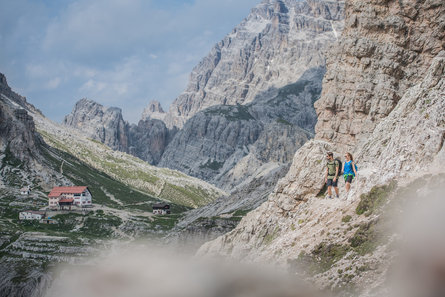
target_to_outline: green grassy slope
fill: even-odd
[[[108,147],[98,142],[86,138],[80,140],[75,137],[65,137],[46,131],[39,129],[39,133],[43,136],[45,142],[59,151],[59,155],[65,153],[74,156],[89,166],[103,172],[105,176],[120,182],[140,192],[126,195],[121,194],[117,195],[124,204],[133,204],[141,200],[137,197],[143,193],[153,198],[156,197],[170,201],[175,204],[190,207],[197,207],[205,205],[211,202],[224,193],[221,190],[207,183],[191,177],[179,172],[163,168],[157,168],[133,156],[120,152],[113,151]],[[82,176],[88,180],[82,171],[79,171],[71,173],[72,179],[76,176]],[[62,166],[63,171],[67,170],[69,173],[70,163],[68,160]],[[100,177],[96,184],[108,183],[108,180]],[[53,161],[60,167],[62,159]]]

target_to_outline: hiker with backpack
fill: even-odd
[[[348,152],[345,155],[345,159],[346,159],[345,163],[343,165],[343,169],[346,186],[345,185],[347,194],[349,192],[352,180],[357,176],[357,165],[354,163],[352,154]]]
[[[332,199],[332,188],[333,186],[336,194],[336,197],[339,198],[338,179],[339,176],[341,172],[342,164],[341,166],[341,161],[337,159],[334,159],[333,154],[332,152],[328,152],[326,157],[328,161],[327,161],[325,178],[325,182],[328,188],[328,199]]]

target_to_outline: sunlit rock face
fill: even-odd
[[[66,116],[63,123],[68,126],[76,128],[82,131],[87,135],[92,138],[99,141],[116,150],[127,151],[128,149],[128,124],[123,120],[121,108],[112,107],[108,108],[91,100],[85,98],[78,101],[70,114]]]
[[[349,148],[362,140],[366,140],[373,131],[376,125],[392,111],[406,91],[422,79],[432,60],[445,46],[445,8],[442,1],[427,1],[423,2],[406,0],[402,1],[347,1],[345,28],[340,42],[327,53],[327,72],[324,79],[322,97],[315,105],[319,119],[316,128],[317,138],[334,142],[339,146]]]
[[[344,12],[344,1],[316,1],[274,0],[264,1],[252,10],[248,17],[220,42],[216,44],[209,54],[193,69],[186,90],[173,102],[165,119],[168,127],[176,126],[181,128],[187,119],[197,112],[210,106],[222,104],[232,105],[239,104],[245,104],[253,101],[256,95],[272,87],[279,88],[294,82],[308,69],[325,65],[324,51],[339,37],[343,26]]]

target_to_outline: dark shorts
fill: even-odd
[[[328,177],[327,181],[327,185],[328,187],[330,186],[337,187],[338,181],[338,177],[334,183],[333,179],[329,179]]]
[[[347,183],[351,183],[354,177],[353,175],[347,175],[343,178],[345,178],[345,182]]]

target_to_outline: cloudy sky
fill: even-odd
[[[50,118],[60,122],[72,109],[76,101],[85,97],[92,99],[106,106],[116,106],[122,108],[125,120],[137,123],[144,108],[152,98],[160,101],[165,109],[185,89],[191,69],[207,54],[214,44],[220,40],[242,21],[261,0],[57,0],[0,0],[0,71],[6,75],[9,85]]]

